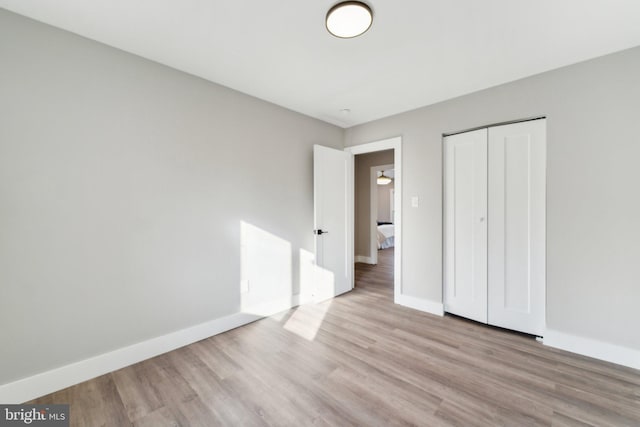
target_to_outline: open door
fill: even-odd
[[[352,182],[353,157],[351,153],[322,146],[314,145],[314,221],[316,273],[314,279],[313,300],[320,301],[334,297],[351,290],[353,286],[353,266],[351,240],[348,231],[350,204],[348,197],[348,189]]]

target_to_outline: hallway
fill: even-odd
[[[366,287],[368,291],[376,292],[381,296],[388,297],[389,301],[393,301],[394,257],[394,247],[378,251],[378,264],[374,265],[362,263],[355,263],[355,288],[358,289],[362,287]]]

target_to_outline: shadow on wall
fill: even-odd
[[[288,314],[290,318],[283,324],[284,328],[309,340],[314,339],[330,303],[318,304],[318,309],[313,311],[314,315],[302,314],[295,310],[290,314],[285,311],[300,304],[313,303],[323,296],[335,294],[335,286],[334,273],[316,265],[314,254],[304,249],[299,250],[299,292],[294,295],[293,276],[293,250],[290,242],[245,221],[240,222],[241,251],[240,292],[241,312],[259,317],[273,316],[280,321]]]

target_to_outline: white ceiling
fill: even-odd
[[[366,0],[375,13],[373,27],[364,36],[346,40],[333,37],[324,29],[325,13],[337,0],[50,0],[0,0],[1,7],[141,56],[342,127],[352,126],[612,52],[640,45],[640,0]],[[340,113],[342,109],[351,109],[349,114]]]

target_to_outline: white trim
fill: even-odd
[[[354,146],[346,147],[345,150],[350,152],[354,155],[363,154],[374,152],[381,151],[398,148],[401,143],[401,136],[398,136],[387,139],[358,145]]]
[[[428,313],[439,316],[444,316],[444,306],[441,302],[437,302],[407,295],[400,295],[395,299],[395,303],[411,308]]]
[[[589,338],[582,337],[558,331],[547,329],[544,336],[543,341],[544,345],[568,351],[590,357],[618,364],[636,369],[640,369],[640,350],[625,347]]]
[[[358,263],[364,263],[374,265],[378,262],[374,262],[373,258],[361,255],[356,255],[355,258],[355,262]]]
[[[390,204],[389,208],[390,210],[390,219],[393,224],[394,220],[394,214],[395,208],[394,204],[395,200],[395,191],[392,187],[392,189],[389,189],[390,197],[389,196]]]
[[[370,214],[370,256],[373,261],[372,264],[378,264],[378,242],[377,237],[378,205],[378,196],[377,171],[390,170],[394,168],[394,164],[389,164],[370,167],[370,206],[369,210]]]
[[[402,137],[398,136],[392,138],[345,148],[345,150],[354,155],[386,150],[389,149],[394,149],[394,178],[396,215],[395,219],[394,256],[394,302],[398,304],[398,299],[402,294]],[[353,184],[349,189],[348,199],[351,205],[351,209],[347,226],[347,232],[352,238],[353,244],[354,229],[354,214],[353,205],[355,197]],[[351,246],[350,253],[353,254],[353,246]]]
[[[267,317],[286,310],[301,304],[300,300],[301,300],[300,294],[287,297],[283,297],[246,307],[242,307],[242,313],[258,316],[257,320],[260,318]],[[307,301],[302,303],[309,302]]]
[[[0,386],[0,402],[4,404],[19,404],[125,367],[210,337],[253,322],[267,316],[245,312],[226,316],[115,350],[57,368],[6,384]],[[293,295],[288,302],[280,301],[259,307],[263,310],[269,310],[268,316],[301,304],[299,295]]]
[[[349,197],[353,194],[355,179],[355,159],[354,155],[350,153],[350,157],[347,163],[346,178],[346,194],[347,198],[346,203],[347,213],[346,223],[347,227],[346,232],[346,239],[347,247],[346,258],[347,266],[346,271],[348,276],[347,279],[350,285],[350,290],[353,290],[355,283],[355,278],[354,263],[355,247],[354,240],[355,234],[353,231],[353,227],[349,230],[350,219],[354,218],[355,212],[355,202],[354,197]]]

